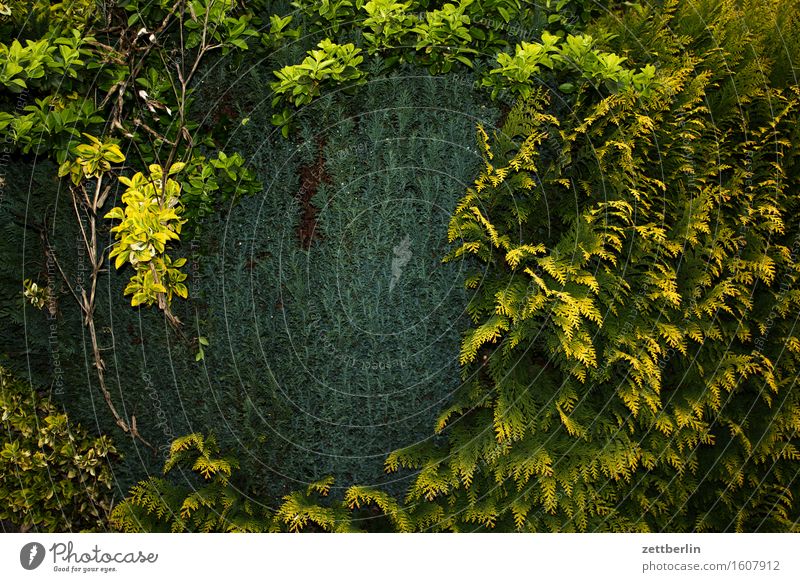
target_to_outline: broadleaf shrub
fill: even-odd
[[[47,398],[39,395],[30,385],[15,378],[5,369],[0,368],[0,417],[2,424],[0,435],[0,520],[9,521],[23,531],[57,532],[90,530],[103,532],[107,527],[107,519],[112,506],[112,475],[110,463],[117,457],[115,448],[108,436],[92,437],[80,425],[76,425]]]

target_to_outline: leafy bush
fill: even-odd
[[[257,190],[257,184],[244,167],[242,157],[216,151],[213,130],[196,119],[197,72],[214,54],[233,56],[249,49],[260,36],[254,14],[235,0],[195,0],[178,4],[164,0],[145,2],[103,3],[103,11],[91,11],[88,3],[11,2],[3,12],[0,28],[20,36],[8,44],[0,43],[0,135],[16,162],[34,159],[53,160],[59,165],[58,176],[71,178],[64,186],[81,232],[82,253],[90,266],[85,290],[82,274],[71,281],[49,239],[57,235],[40,226],[50,218],[47,210],[42,214],[24,213],[23,226],[38,233],[52,268],[45,287],[66,289],[76,302],[90,339],[98,386],[118,427],[152,447],[137,431],[135,420],[119,413],[108,389],[95,321],[98,284],[109,256],[100,239],[109,232],[99,220],[106,200],[118,193],[106,179],[114,166],[125,161],[132,177],[120,177],[127,187],[122,195],[125,208],[117,207],[105,216],[124,221],[112,229],[118,238],[112,253],[118,268],[129,265],[135,270],[124,293],[132,296],[132,306],[157,304],[180,338],[189,343],[170,307],[172,296],[188,297],[187,274],[178,270],[187,258],[171,259],[164,251],[168,242],[177,251],[182,225],[189,220],[192,235],[201,231],[203,215],[244,193]],[[191,187],[187,206],[180,203],[180,182],[162,176],[176,173],[188,165],[191,171],[184,179]],[[26,284],[26,296],[41,307],[42,299],[31,294],[35,281]],[[48,209],[57,206],[54,188],[50,188]],[[196,192],[197,174],[201,177],[203,192]],[[223,171],[227,178],[213,180]],[[187,208],[186,219],[179,215]]]
[[[472,63],[465,54],[477,54],[477,50],[469,46],[473,39],[469,32],[470,17],[464,13],[473,0],[460,0],[458,4],[446,3],[439,9],[430,11],[425,14],[425,20],[417,25],[413,30],[417,35],[418,39],[415,48],[422,53],[422,62],[428,65],[431,73],[448,73],[456,61],[471,67]]]
[[[213,140],[193,110],[197,88],[194,76],[213,54],[227,55],[248,50],[260,37],[254,15],[232,0],[195,0],[177,6],[167,0],[156,2],[128,2],[105,6],[103,22],[82,3],[60,3],[55,6],[35,1],[10,3],[11,21],[18,24],[14,34],[31,35],[40,30],[41,37],[0,44],[0,81],[5,89],[0,95],[0,132],[15,154],[36,152],[65,165],[82,133],[93,140],[121,139],[131,167],[143,169],[155,163],[166,169],[176,160],[195,166],[204,163],[205,156],[192,154],[197,146],[213,147]],[[19,108],[15,96],[25,89],[28,93]],[[21,17],[30,13],[36,15],[34,26]]]
[[[413,3],[400,3],[389,0],[352,3],[346,0],[318,5],[302,2],[293,4],[304,11],[307,26],[314,30],[318,28],[326,34],[344,36],[357,28],[364,29],[362,36],[368,53],[380,55],[378,71],[384,72],[406,62],[426,67],[433,75],[449,73],[458,66],[481,70],[494,61],[498,66],[482,73],[480,85],[491,89],[493,100],[502,94],[528,96],[536,81],[547,80],[560,75],[544,75],[544,69],[551,73],[578,71],[582,75],[579,80],[605,86],[610,91],[632,87],[647,96],[656,69],[652,65],[637,72],[623,67],[626,58],[599,49],[611,36],[596,39],[577,31],[571,34],[562,13],[568,2],[546,3],[551,17],[542,22],[539,7],[528,6],[516,0],[497,0],[486,2],[463,0],[412,14]],[[296,106],[307,105],[331,85],[342,83],[364,83],[367,73],[356,68],[361,62],[360,49],[354,44],[338,45],[329,36],[319,44],[320,50],[310,50],[303,63],[285,66],[273,73],[279,79],[270,85],[275,93],[273,105],[280,103],[282,99]],[[273,123],[288,137],[292,114],[288,108],[273,116]],[[541,42],[520,42],[512,55],[503,51],[521,31],[526,38],[540,38]],[[576,90],[572,82],[560,84],[562,92],[570,93]],[[578,11],[585,16],[592,11],[582,8]],[[617,8],[614,2],[608,9]]]
[[[555,71],[579,72],[582,81],[590,81],[593,87],[604,87],[611,92],[633,88],[644,97],[649,97],[655,73],[655,66],[647,65],[638,72],[622,67],[625,58],[616,54],[595,50],[595,40],[589,35],[568,35],[564,41],[544,31],[541,44],[524,42],[517,46],[514,55],[502,52],[496,56],[499,67],[493,69],[482,80],[483,86],[492,88],[493,97],[506,90],[525,99],[536,89],[535,80],[543,75],[543,69]],[[567,94],[574,91],[576,81],[573,74],[571,81],[563,83],[558,87]]]
[[[271,86],[276,95],[272,104],[279,103],[283,94],[290,103],[298,106],[306,105],[320,94],[320,88],[332,83],[360,82],[364,74],[358,67],[364,58],[358,54],[362,52],[352,44],[339,45],[327,39],[320,42],[317,50],[311,50],[301,64],[285,66],[274,74],[279,78]]]
[[[236,203],[243,196],[255,194],[261,188],[261,183],[250,168],[246,167],[246,160],[237,152],[229,156],[221,150],[214,159],[203,156],[194,156],[181,174],[181,190],[180,201],[183,208],[182,216],[186,218],[189,238],[198,238],[202,233],[201,226],[205,220],[219,210]]]
[[[56,532],[86,530],[105,530],[112,503],[111,493],[112,474],[109,462],[116,458],[116,450],[107,436],[91,437],[80,425],[75,425],[46,398],[39,395],[27,384],[15,379],[4,369],[0,367],[0,408],[2,423],[0,435],[0,520],[9,520],[24,531]]]
[[[314,22],[315,26],[335,33],[339,31],[343,24],[351,22],[357,10],[365,2],[362,0],[356,0],[355,3],[348,0],[296,0],[291,4],[308,17]]]
[[[391,0],[371,0],[362,6],[367,15],[363,22],[365,30],[362,35],[367,42],[370,55],[382,49],[391,49],[406,46],[408,41],[406,38],[413,29],[413,25],[416,20],[416,16],[410,13],[411,2],[402,3]]]
[[[128,263],[136,270],[125,290],[125,295],[132,295],[131,306],[159,304],[162,309],[168,308],[174,295],[186,298],[189,292],[183,281],[188,277],[177,269],[185,265],[187,259],[181,258],[173,261],[166,252],[167,243],[180,239],[181,227],[186,221],[180,217],[184,209],[180,202],[180,184],[170,176],[180,172],[185,165],[181,162],[172,165],[166,173],[156,164],[149,166],[149,177],[138,171],[132,178],[120,177],[120,181],[127,187],[121,199],[126,208],[114,207],[104,218],[122,221],[111,230],[115,233],[116,242],[109,255],[110,260],[116,257],[115,267],[119,268]]]

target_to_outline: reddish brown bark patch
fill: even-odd
[[[301,247],[309,250],[314,239],[321,239],[321,234],[317,226],[317,218],[320,210],[312,202],[313,197],[317,193],[320,183],[331,184],[332,180],[326,171],[323,153],[325,142],[324,138],[318,138],[317,143],[317,156],[313,163],[301,166],[298,171],[300,179],[300,188],[298,194],[298,199],[301,213],[297,231]]]

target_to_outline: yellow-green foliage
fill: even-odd
[[[641,67],[659,62],[650,94],[581,92],[568,116],[553,117],[548,91],[538,89],[512,109],[505,127],[492,138],[478,129],[486,167],[455,211],[449,234],[456,246],[449,259],[473,255],[481,267],[466,283],[475,289],[469,310],[475,324],[465,335],[461,354],[465,384],[436,427],[447,439],[447,446],[419,445],[390,454],[386,469],[411,468],[420,471],[406,498],[418,526],[446,530],[501,529],[575,531],[796,530],[800,507],[794,495],[799,467],[800,398],[795,386],[800,343],[794,321],[800,305],[800,225],[797,221],[799,92],[796,86],[770,81],[769,36],[776,33],[776,13],[790,13],[785,22],[797,22],[797,5],[708,1],[690,4],[668,3],[664,11],[633,11],[621,22],[604,22],[619,54],[637,55]],[[800,60],[796,43],[782,48]]]
[[[111,164],[121,164],[125,159],[118,145],[112,142],[103,142],[91,135],[84,133],[84,137],[88,139],[88,143],[79,144],[73,148],[74,160],[67,160],[60,165],[59,172],[60,177],[69,175],[74,185],[78,185],[83,180],[89,178],[99,178],[111,169]]]
[[[165,478],[152,477],[133,487],[126,498],[113,509],[110,522],[113,527],[126,532],[250,532],[265,531],[269,525],[265,508],[247,498],[231,481],[233,471],[238,468],[238,462],[233,458],[221,456],[214,436],[206,438],[198,434],[191,434],[177,439],[172,443],[164,469],[165,476],[174,471],[181,470],[185,484],[178,485]],[[193,472],[197,479],[187,479]]]
[[[186,275],[178,270],[187,262],[184,258],[173,261],[165,251],[169,242],[179,240],[182,226],[185,222],[181,217],[180,184],[168,176],[176,174],[183,168],[184,163],[175,163],[165,175],[160,166],[154,164],[149,167],[149,177],[138,171],[132,178],[120,177],[120,181],[127,187],[121,198],[126,208],[115,207],[104,217],[123,221],[111,229],[117,241],[110,253],[109,258],[116,258],[114,267],[119,268],[127,263],[133,267],[135,272],[125,290],[125,295],[132,295],[131,306],[148,305],[158,302],[160,309],[168,309],[174,294],[186,299],[188,292],[184,282]]]
[[[358,68],[364,58],[358,53],[362,51],[351,43],[339,45],[326,38],[318,44],[318,49],[310,50],[302,63],[295,65],[288,65],[275,72],[277,79],[271,86],[276,95],[272,103],[277,104],[283,95],[291,103],[298,106],[306,105],[320,94],[320,87],[335,82],[341,83],[360,82],[365,74]]]
[[[634,89],[644,96],[649,96],[652,88],[655,71],[654,65],[647,65],[637,72],[622,66],[626,59],[616,54],[600,51],[595,48],[596,40],[590,35],[568,35],[564,40],[544,30],[541,37],[541,42],[523,42],[517,45],[513,55],[505,52],[498,53],[496,57],[499,67],[491,70],[482,80],[483,85],[492,88],[493,96],[504,90],[508,90],[524,98],[529,97],[536,88],[535,80],[541,75],[543,69],[549,70],[564,69],[577,71],[582,78],[596,85],[605,85],[611,90]],[[572,93],[575,88],[575,83],[568,82],[560,84],[560,89],[566,93]]]
[[[269,500],[255,499],[235,485],[235,473],[239,465],[233,457],[221,456],[215,437],[191,434],[173,441],[164,469],[165,478],[152,477],[134,486],[124,500],[115,507],[111,515],[111,525],[118,530],[128,532],[306,532],[411,531],[415,527],[406,510],[387,493],[368,487],[352,487],[346,490],[343,501],[329,498],[334,482],[333,477],[328,476],[309,484],[305,490],[298,490],[285,495],[273,511]],[[180,483],[176,483],[175,469],[185,469]],[[172,478],[165,477],[172,472]]]
[[[15,379],[5,370],[0,367],[0,418],[2,422],[0,433],[0,520],[8,520],[24,531],[57,532],[91,530],[104,530],[111,507],[111,471],[109,462],[117,452],[108,437],[93,438],[79,426],[75,425],[46,398],[39,396],[31,386]]]
[[[39,285],[27,278],[23,283],[24,290],[23,293],[25,300],[38,309],[43,309],[51,300],[50,292],[48,287]]]

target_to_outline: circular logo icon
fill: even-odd
[[[45,557],[45,549],[43,545],[37,542],[30,542],[23,546],[20,552],[20,562],[23,568],[27,570],[33,570],[40,566]]]

